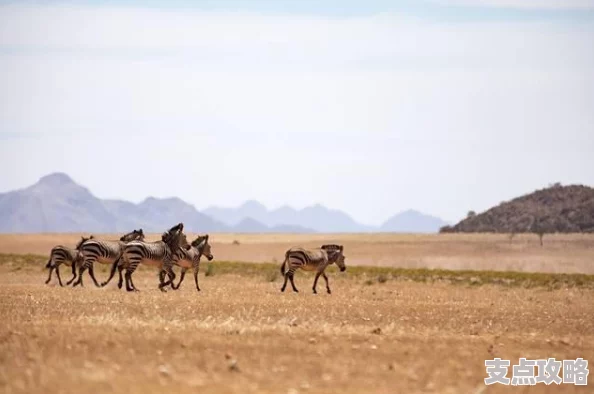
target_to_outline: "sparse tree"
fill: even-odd
[[[538,231],[537,234],[539,236],[540,244],[541,248],[543,245],[543,240],[544,232],[542,231]]]
[[[509,234],[508,236],[510,245],[511,245],[514,237],[515,237],[516,233],[516,232],[512,230]]]
[[[476,216],[476,212],[472,210],[470,210],[469,212],[468,210],[467,217],[467,218],[471,218]]]
[[[543,238],[546,231],[545,232],[545,227],[542,219],[543,218],[534,216],[531,228],[532,232],[538,235],[541,247],[543,246]]]

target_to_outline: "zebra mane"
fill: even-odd
[[[322,245],[321,249],[323,249],[327,251],[328,252],[341,252],[343,251],[343,247],[342,245],[332,244],[324,244],[326,245]]]
[[[75,248],[77,250],[79,250],[84,242],[85,242],[91,239],[94,239],[94,236],[92,235],[88,236],[90,237],[85,237],[81,236],[81,239],[77,244]]]
[[[180,248],[186,248],[188,244],[187,241],[186,236],[182,231],[176,232],[171,232],[167,231],[162,234],[162,241],[166,243],[169,247],[173,249]]]
[[[138,230],[136,230],[136,229],[131,232],[124,235],[120,238],[120,241],[126,242],[136,240],[144,240],[144,234],[142,228]]]

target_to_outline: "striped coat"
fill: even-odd
[[[116,241],[110,240],[101,240],[95,239],[84,242],[81,247],[80,251],[83,257],[83,262],[79,270],[79,275],[78,279],[73,286],[83,285],[83,272],[88,269],[90,275],[94,283],[98,287],[105,286],[112,278],[115,272],[115,268],[121,258],[125,244],[133,240],[143,240],[144,236],[143,229],[138,229],[126,234]],[[108,280],[100,285],[97,281],[94,274],[94,263],[111,264],[112,268]]]
[[[45,282],[47,285],[51,280],[52,273],[55,269],[60,286],[63,286],[60,275],[59,267],[63,264],[72,267],[72,278],[67,283],[68,286],[76,277],[76,268],[82,261],[82,256],[79,252],[81,245],[88,240],[93,238],[92,234],[89,238],[81,237],[81,240],[77,244],[74,249],[61,245],[57,245],[51,250],[49,259],[45,267],[49,269],[49,274],[48,278]]]
[[[155,266],[160,269],[159,276],[160,280],[159,289],[162,291],[166,291],[165,287],[173,283],[175,276],[172,268],[176,261],[177,253],[179,249],[187,246],[186,236],[183,233],[183,223],[180,223],[163,234],[161,240],[155,242],[133,241],[125,245],[123,249],[122,262],[121,270],[126,269],[125,277],[126,287],[126,291],[138,291],[134,285],[131,277],[140,263]],[[169,281],[164,281],[164,274],[169,275]]]
[[[312,289],[314,294],[318,294],[316,288],[319,277],[321,276],[325,279],[327,292],[331,294],[328,278],[325,273],[327,266],[334,263],[338,265],[341,271],[346,271],[345,258],[342,245],[328,244],[318,249],[291,248],[285,254],[285,259],[281,266],[281,272],[284,276],[284,283],[281,289],[282,293],[286,290],[287,281],[290,280],[293,291],[298,292],[293,279],[296,269],[302,269],[308,271],[316,271],[316,273]]]
[[[174,263],[182,268],[181,274],[179,282],[176,287],[172,282],[172,289],[178,290],[185,276],[186,272],[189,268],[193,268],[194,277],[197,291],[201,291],[198,282],[198,275],[201,256],[205,255],[208,261],[212,261],[214,257],[211,252],[211,247],[208,242],[209,238],[208,234],[201,236],[199,236],[186,247],[178,249],[177,255]]]

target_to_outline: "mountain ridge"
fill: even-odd
[[[138,203],[117,199],[101,199],[92,194],[90,190],[74,181],[70,176],[64,173],[52,173],[42,177],[34,184],[21,189],[0,193],[0,233],[73,232],[124,232],[134,228],[142,228],[148,232],[159,232],[182,220],[189,231],[202,232],[215,232],[310,233],[319,232],[330,233],[388,231],[411,232],[410,229],[400,229],[396,226],[368,226],[358,223],[348,214],[340,210],[328,208],[321,204],[316,204],[297,210],[285,204],[275,209],[269,209],[255,199],[247,200],[236,208],[210,207],[202,211],[178,197],[158,198],[150,196]],[[436,232],[440,227],[435,225],[426,232]],[[418,212],[419,217],[428,216]]]

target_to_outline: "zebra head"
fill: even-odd
[[[208,261],[212,261],[214,257],[211,252],[211,247],[209,243],[208,242],[209,238],[208,234],[202,236],[198,236],[193,242],[192,240],[191,246],[197,248],[199,254],[207,257]]]
[[[120,238],[120,241],[124,242],[128,242],[136,240],[141,241],[145,240],[144,239],[144,234],[142,229],[138,229],[140,230],[134,230],[131,232],[124,235]]]
[[[184,225],[181,222],[171,228],[166,232],[170,233],[175,233],[179,232],[179,233],[183,232]]]
[[[179,223],[179,224],[173,227],[167,231],[162,234],[162,241],[166,243],[172,250],[176,250],[179,248],[187,248],[187,241],[186,236],[183,232],[183,223]]]
[[[320,247],[327,252],[328,256],[329,264],[336,263],[342,273],[346,270],[345,257],[343,253],[343,245],[327,244]]]
[[[77,244],[75,248],[76,250],[80,250],[80,249],[85,242],[89,240],[94,239],[94,236],[92,235],[88,236],[90,237],[85,237],[81,236],[81,239]]]

